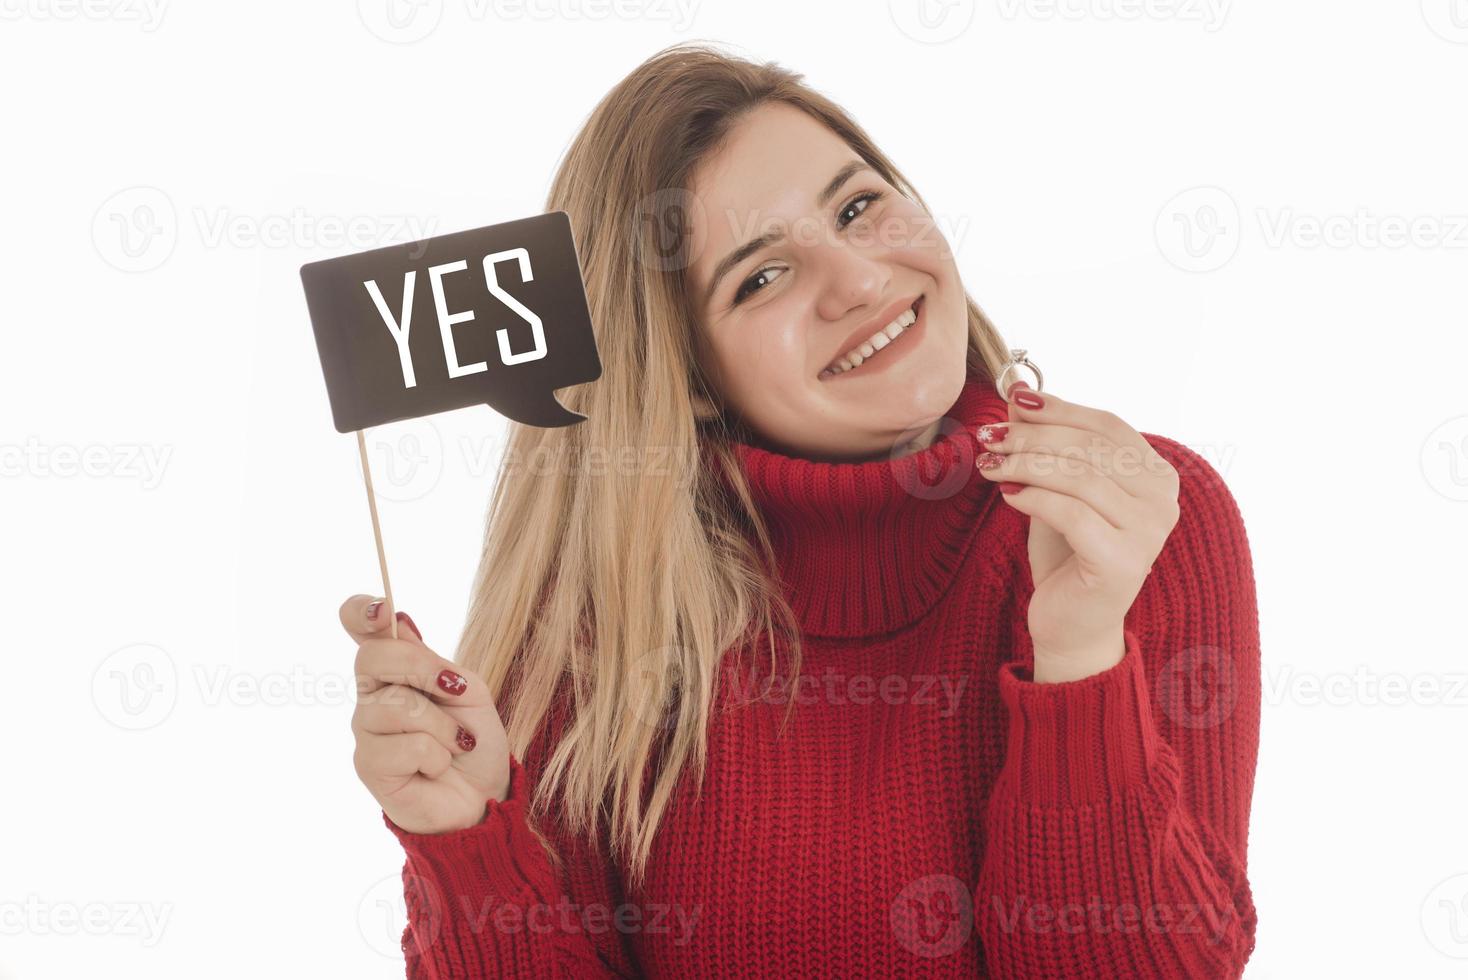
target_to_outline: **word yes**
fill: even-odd
[[[516,354],[510,348],[507,329],[496,330],[501,362],[507,366],[545,358],[547,351],[541,318],[509,294],[498,283],[494,266],[499,262],[513,260],[518,262],[522,281],[529,282],[533,279],[528,251],[522,247],[488,254],[482,261],[487,290],[531,325],[534,342],[532,349]],[[448,312],[442,279],[448,274],[468,270],[466,259],[429,267],[428,272],[442,343],[450,377],[456,378],[487,371],[487,363],[483,361],[465,365],[459,363],[452,330],[453,325],[475,319],[472,311]],[[399,317],[393,316],[375,280],[363,282],[376,308],[395,340],[406,389],[417,384],[409,346],[416,269],[405,272],[401,313]]]

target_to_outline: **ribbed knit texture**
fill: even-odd
[[[512,762],[511,794],[475,828],[443,835],[410,835],[383,818],[405,848],[409,925],[403,937],[408,977],[802,977],[1184,978],[1237,977],[1253,947],[1256,919],[1246,874],[1247,830],[1258,742],[1259,638],[1251,556],[1240,514],[1222,479],[1199,455],[1163,436],[1144,436],[1181,474],[1180,519],[1125,621],[1123,661],[1091,677],[1059,684],[1035,684],[1025,612],[1032,589],[1026,546],[1028,523],[973,466],[976,425],[1007,419],[1007,406],[989,382],[971,375],[942,435],[929,449],[894,460],[857,464],[817,463],[742,445],[739,453],[776,543],[782,586],[804,628],[803,682],[792,691],[761,648],[726,657],[718,712],[709,729],[710,768],[700,793],[687,777],[657,835],[646,886],[629,893],[621,867],[547,826],[567,866],[558,877],[526,826],[526,803],[544,746]],[[779,727],[790,697],[799,703],[788,728]]]

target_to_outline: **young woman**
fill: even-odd
[[[963,288],[950,250],[915,190],[848,115],[787,71],[685,44],[653,56],[603,98],[569,149],[546,202],[572,218],[605,373],[561,396],[588,421],[552,431],[512,425],[466,631],[452,663],[427,646],[409,618],[394,641],[382,601],[353,596],[340,613],[358,646],[357,770],[404,849],[409,977],[865,976],[1046,978],[1237,977],[1255,942],[1245,858],[1260,706],[1258,628],[1249,546],[1233,497],[1212,467],[1176,441],[1136,431],[1113,414],[1011,383],[1005,343]]]

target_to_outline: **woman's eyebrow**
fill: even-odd
[[[722,279],[731,271],[751,255],[768,246],[783,240],[785,233],[781,230],[775,230],[757,237],[731,250],[717,265],[703,299],[705,305],[710,301]],[[874,169],[863,160],[853,160],[843,165],[816,196],[817,206],[823,208],[848,180],[857,173]]]

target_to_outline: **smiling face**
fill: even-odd
[[[951,251],[926,211],[893,188],[822,122],[787,103],[770,103],[750,111],[736,123],[719,152],[702,161],[690,188],[698,204],[693,235],[699,246],[687,271],[689,291],[706,344],[709,371],[729,407],[777,451],[812,459],[856,461],[909,452],[929,445],[962,389],[966,373],[967,326],[965,298]]]

